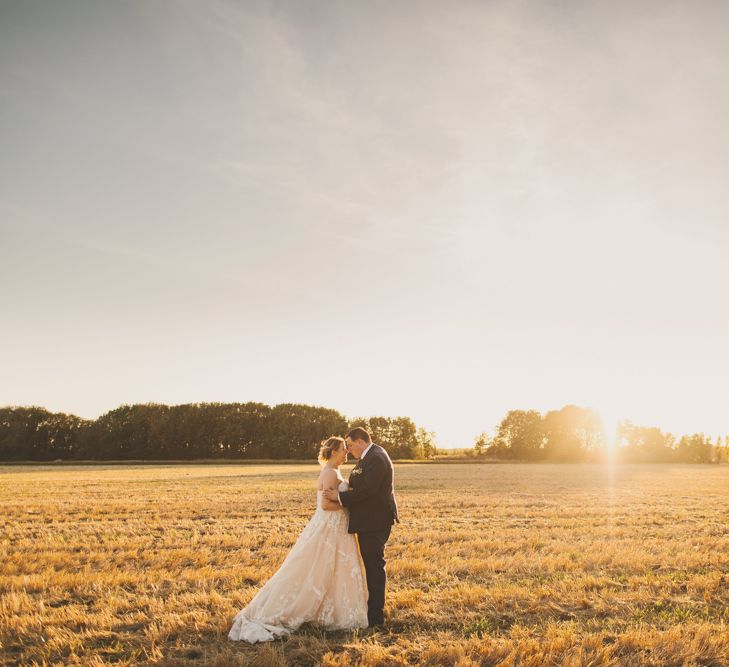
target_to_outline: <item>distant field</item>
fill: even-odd
[[[317,465],[209,465],[0,466],[0,664],[169,665],[468,665],[475,664],[532,667],[548,665],[729,665],[729,466],[679,465],[635,465],[612,469],[587,465],[526,465],[412,464],[396,466],[396,488],[403,522],[395,527],[387,551],[389,632],[330,633],[308,626],[285,641],[253,646],[227,641],[231,619],[277,568],[314,509]]]

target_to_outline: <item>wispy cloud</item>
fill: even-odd
[[[331,395],[322,366],[335,378],[338,367],[364,367],[378,380],[346,395],[354,413],[404,400],[414,413],[433,416],[430,426],[459,445],[495,420],[510,400],[557,407],[553,401],[629,397],[626,403],[652,402],[648,413],[678,400],[685,424],[693,423],[690,405],[728,396],[720,382],[695,383],[680,396],[659,379],[662,354],[679,375],[693,378],[686,360],[720,378],[728,370],[719,340],[729,329],[729,318],[721,308],[729,242],[727,181],[729,51],[724,32],[729,6],[719,3],[480,3],[176,2],[50,5],[38,13],[19,5],[0,20],[0,192],[3,250],[14,258],[5,274],[33,265],[34,281],[19,284],[5,308],[18,314],[38,286],[59,276],[58,245],[88,272],[110,264],[105,289],[129,266],[171,278],[139,286],[150,294],[128,309],[140,317],[183,286],[194,287],[201,321],[215,320],[224,332],[260,332],[255,351],[233,345],[241,376],[257,368],[250,394]],[[159,322],[148,334],[162,340],[180,335]],[[335,336],[320,322],[368,322],[344,328]],[[451,407],[452,387],[468,387],[462,406]],[[67,284],[81,296],[88,284],[78,277]],[[626,393],[626,376],[639,388]]]

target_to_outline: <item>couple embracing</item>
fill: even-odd
[[[386,451],[373,442],[365,428],[353,428],[344,439],[332,436],[321,445],[319,458],[322,468],[317,484],[317,508],[279,569],[236,616],[229,632],[229,639],[253,643],[272,640],[290,633],[306,621],[334,630],[383,626],[386,581],[384,549],[394,522],[399,522],[393,484],[393,465]],[[347,459],[348,452],[359,459],[347,482],[343,478],[339,468]]]

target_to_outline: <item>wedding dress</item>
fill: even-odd
[[[257,593],[248,605],[237,614],[228,635],[230,640],[241,640],[251,643],[269,641],[294,631],[304,622],[312,622],[329,629],[350,629],[367,627],[367,585],[355,537],[348,533],[348,510],[327,511],[322,508],[323,491],[317,491],[317,508],[278,570]],[[343,481],[339,484],[339,491],[349,490],[348,484]]]

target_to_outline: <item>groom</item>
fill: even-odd
[[[394,472],[391,459],[383,448],[372,442],[369,434],[365,429],[358,427],[350,430],[345,439],[348,452],[359,459],[349,478],[350,491],[327,490],[323,494],[330,500],[339,503],[350,510],[348,532],[357,534],[361,556],[364,563],[369,596],[368,601],[368,626],[380,626],[384,624],[384,608],[386,580],[384,550],[394,522],[399,522],[398,510],[394,494],[393,481]]]

